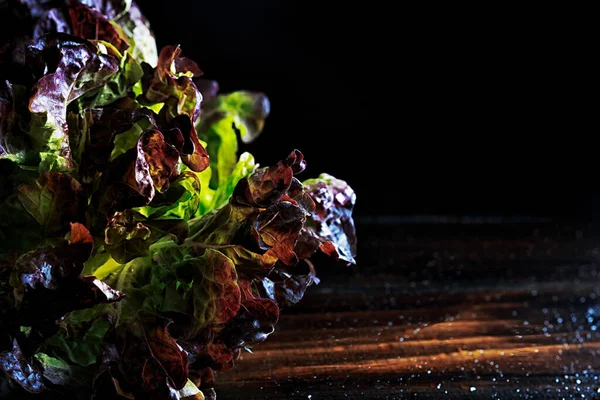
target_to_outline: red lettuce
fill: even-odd
[[[356,196],[347,183],[327,175],[301,182],[299,178],[308,165],[298,149],[271,165],[259,168],[250,153],[237,154],[241,143],[251,143],[262,131],[271,107],[264,93],[243,91],[220,93],[217,82],[199,79],[203,72],[175,46],[167,46],[158,51],[148,23],[133,0],[9,0],[0,15],[0,243],[0,383],[6,382],[19,399],[29,393],[80,399],[215,399],[215,373],[232,369],[238,356],[272,335],[282,311],[300,301],[312,283],[318,283],[318,251],[344,263],[353,263],[356,255],[356,238],[352,214]],[[18,24],[14,29],[5,29],[8,21]]]

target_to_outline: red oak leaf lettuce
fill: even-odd
[[[308,166],[301,151],[295,150],[282,160],[261,168],[250,153],[237,151],[260,135],[271,108],[266,94],[241,90],[222,94],[216,82],[198,78],[203,74],[193,60],[183,57],[180,46],[163,46],[159,56],[149,24],[133,0],[12,0],[0,3],[0,223],[0,385],[8,387],[14,397],[45,395],[67,399],[216,399],[215,374],[233,368],[239,355],[271,336],[283,310],[301,301],[309,286],[318,282],[317,251],[348,264],[355,261],[356,237],[352,215],[356,196],[347,183],[327,175],[301,182],[298,177]]]

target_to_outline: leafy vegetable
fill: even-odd
[[[243,91],[235,92],[225,95],[216,95],[218,88],[213,85],[204,85],[208,96],[208,100],[203,108],[202,119],[198,120],[197,127],[199,137],[206,142],[211,153],[212,173],[210,183],[210,187],[214,189],[222,185],[235,168],[238,138],[240,136],[242,141],[249,143],[259,135],[263,128],[264,122],[270,111],[270,104],[268,98],[261,93]]]
[[[196,62],[184,57],[180,46],[166,46],[158,53],[148,22],[132,0],[29,0],[11,3],[11,13],[0,13],[0,263],[0,382],[19,396],[42,393],[76,399],[215,399],[215,373],[231,369],[241,352],[265,340],[274,330],[282,310],[300,301],[311,284],[320,282],[311,258],[319,251],[345,263],[354,263],[356,238],[352,215],[356,195],[345,182],[324,174],[303,184],[297,177],[307,168],[302,152],[295,150],[282,160],[263,167],[240,148],[260,135],[270,111],[269,99],[262,93],[243,91],[220,93],[217,82],[199,78],[202,74]],[[6,30],[9,14],[18,25]]]
[[[355,193],[347,183],[328,174],[322,174],[316,179],[311,179],[304,182],[305,189],[315,201],[316,209],[307,225],[307,236],[315,234],[320,244],[320,248],[326,253],[349,263],[354,263],[354,258],[356,254],[356,234],[352,214],[356,199]]]
[[[191,78],[201,75],[202,73],[198,66],[193,61],[181,56],[181,47],[167,46],[161,50],[158,61],[158,64],[150,78],[144,80],[144,93],[140,100],[145,104],[161,103],[165,103],[166,117],[169,119],[174,118],[179,115],[187,115],[193,122],[199,116],[202,98],[201,94]]]
[[[68,227],[68,221],[79,221],[83,222],[85,209],[87,203],[83,189],[80,183],[71,176],[57,172],[45,172],[38,178],[36,182],[28,185],[22,185],[17,188],[18,197],[24,207],[36,220],[43,228],[46,233],[53,233]]]
[[[75,0],[69,0],[69,13],[71,21],[72,30],[73,35],[88,39],[103,40],[113,45],[118,50],[122,52],[129,48],[129,44],[119,31],[118,27],[109,20],[106,16],[96,9],[90,7]]]
[[[8,376],[10,378],[17,382],[26,390],[31,393],[40,393],[44,391],[45,387],[42,378],[42,374],[39,367],[35,366],[23,353],[17,341],[13,339],[13,345],[12,349],[0,353],[0,369],[4,371]]]

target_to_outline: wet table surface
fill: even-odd
[[[523,399],[600,398],[600,303],[600,235],[594,235],[586,226],[551,222],[507,222],[481,223],[472,220],[468,223],[402,224],[363,224],[358,226],[360,245],[357,267],[320,270],[322,282],[308,290],[304,299],[294,307],[284,311],[276,331],[263,343],[254,347],[252,354],[244,353],[233,370],[216,376],[218,399],[401,399],[405,398],[456,399]]]

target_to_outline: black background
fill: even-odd
[[[590,97],[593,93],[587,73],[592,53],[581,49],[566,18],[547,17],[542,10],[479,8],[457,9],[426,5],[421,8],[374,2],[360,3],[280,0],[224,1],[171,0],[167,2],[140,1],[140,6],[151,23],[159,45],[181,44],[184,54],[199,63],[207,78],[216,79],[224,92],[242,89],[262,91],[271,99],[272,110],[261,138],[242,149],[251,151],[262,165],[274,163],[296,147],[304,153],[308,163],[304,179],[325,171],[348,181],[358,193],[357,215],[413,215],[417,214],[558,216],[592,220],[599,186],[597,127],[589,123],[594,107]]]

